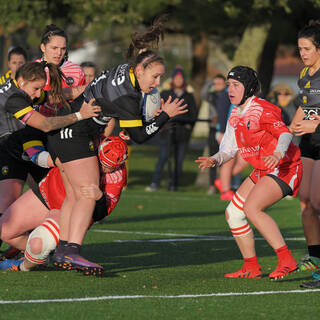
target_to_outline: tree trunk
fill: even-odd
[[[196,36],[192,37],[192,48],[193,52],[192,61],[192,72],[191,70],[192,83],[194,90],[194,94],[196,102],[198,109],[200,108],[201,104],[200,91],[206,79],[207,75],[207,61],[209,53],[208,38],[206,32],[201,32],[200,37]]]
[[[274,67],[274,63],[278,46],[279,40],[279,30],[277,25],[273,23],[266,41],[261,57],[260,64],[258,70],[259,78],[261,85],[262,97],[266,97],[269,91],[273,75]]]
[[[258,26],[249,25],[246,29],[243,35],[240,43],[235,53],[234,57],[233,66],[239,65],[243,65],[248,66],[256,70],[258,65],[258,60],[263,50],[268,34],[270,27],[270,23],[266,23]]]

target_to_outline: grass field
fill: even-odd
[[[242,263],[239,253],[231,237],[224,219],[225,202],[221,202],[217,195],[207,196],[204,191],[194,186],[197,170],[192,161],[200,151],[191,151],[188,155],[182,190],[174,193],[167,193],[164,188],[156,193],[146,193],[142,190],[150,181],[156,154],[155,148],[147,147],[134,147],[131,157],[129,186],[123,194],[119,204],[110,217],[101,223],[93,226],[86,237],[82,255],[106,267],[102,277],[90,277],[71,271],[67,272],[57,271],[51,266],[27,273],[17,272],[0,272],[0,319],[163,319],[317,319],[319,315],[319,305],[320,291],[307,291],[300,289],[299,284],[310,279],[310,274],[301,272],[291,275],[280,281],[270,281],[267,276],[275,267],[277,262],[273,250],[261,239],[259,233],[255,232],[257,238],[256,245],[259,261],[263,268],[264,275],[263,279],[225,279],[222,274],[239,269]],[[300,259],[306,252],[300,220],[299,205],[297,200],[283,200],[268,211],[278,223],[296,259]]]

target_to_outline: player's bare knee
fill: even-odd
[[[30,248],[30,252],[33,254],[40,254],[43,248],[43,245],[42,238],[38,237],[33,237],[29,242]]]

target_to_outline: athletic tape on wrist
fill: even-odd
[[[83,119],[81,113],[79,112],[75,112],[75,116],[77,117],[78,121],[81,121]]]

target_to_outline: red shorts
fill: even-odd
[[[297,196],[297,195],[302,178],[302,173],[303,173],[301,160],[300,160],[298,161],[297,161],[296,165],[291,165],[289,168],[288,166],[278,167],[272,170],[266,170],[254,169],[252,173],[250,175],[251,180],[255,183],[257,183],[263,176],[270,175],[274,176],[280,179],[284,182],[291,188],[292,192],[292,196]]]

